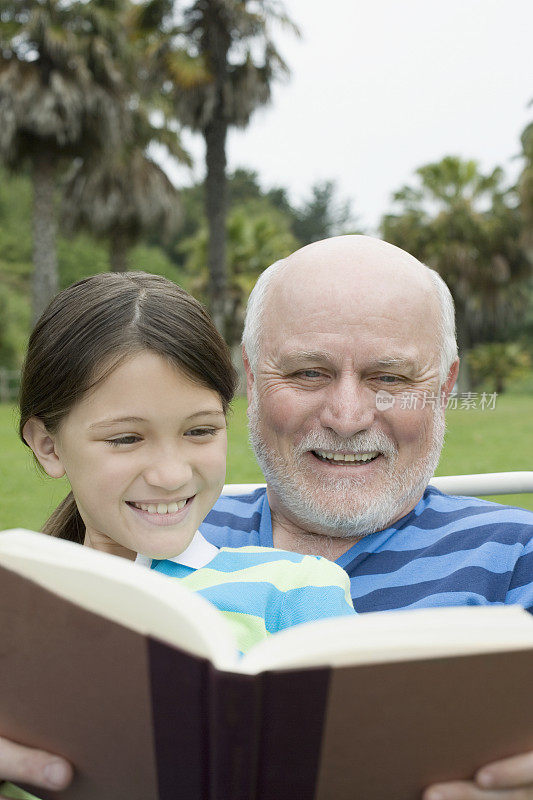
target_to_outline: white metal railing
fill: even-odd
[[[473,474],[434,477],[429,483],[447,494],[466,496],[498,495],[528,493],[533,493],[533,471],[511,471],[509,472]],[[241,484],[225,484],[222,494],[244,494],[266,485],[261,483],[253,484],[239,483]]]

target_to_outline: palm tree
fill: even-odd
[[[405,186],[393,195],[397,210],[383,218],[381,228],[386,240],[403,248],[439,272],[448,284],[455,301],[459,347],[463,354],[480,342],[493,340],[502,335],[507,325],[523,310],[526,299],[525,286],[531,268],[519,243],[520,222],[515,189],[504,188],[502,170],[498,168],[488,175],[482,174],[476,162],[449,156],[439,162],[423,166],[416,171],[418,180],[416,186]],[[464,369],[462,379],[469,381]]]
[[[531,261],[533,262],[533,122],[527,125],[522,134],[521,139],[523,154],[526,163],[520,176],[518,185],[519,191],[523,223],[522,240]]]
[[[184,10],[181,28],[184,38],[178,40],[173,55],[180,70],[175,80],[175,110],[181,122],[203,135],[206,148],[205,209],[209,232],[207,255],[209,275],[208,304],[215,323],[221,333],[225,332],[225,321],[229,314],[228,283],[226,264],[226,225],[227,209],[226,142],[228,129],[232,126],[246,127],[254,110],[270,100],[272,82],[288,74],[288,70],[274,44],[271,34],[272,23],[279,22],[296,30],[276,0],[198,0]],[[191,59],[199,60],[205,71],[195,80],[182,80],[185,51]],[[170,76],[172,72],[173,59],[170,53],[167,59]]]
[[[98,238],[108,239],[110,248],[110,262],[112,271],[124,271],[128,269],[127,252],[145,232],[156,231],[159,238],[168,238],[175,233],[181,220],[181,208],[178,192],[163,170],[147,153],[147,147],[155,142],[165,145],[167,151],[184,163],[190,164],[189,156],[182,150],[177,134],[167,127],[158,128],[150,122],[148,112],[140,108],[133,114],[134,134],[131,141],[111,150],[103,157],[94,156],[75,162],[63,186],[62,220],[65,231],[71,233],[80,229],[87,230]]]
[[[290,230],[290,220],[264,198],[234,206],[228,216],[226,228],[228,248],[228,287],[227,300],[226,339],[235,356],[235,363],[240,363],[240,345],[247,299],[261,272],[270,264],[294,251],[300,245]],[[181,242],[180,249],[185,256],[185,269],[191,277],[188,287],[195,295],[202,299],[207,297],[209,290],[209,277],[205,269],[209,238],[206,226],[202,225],[195,234]]]
[[[71,0],[0,0],[0,156],[7,165],[16,168],[28,162],[31,168],[34,192],[33,230],[34,266],[32,294],[33,317],[37,318],[58,287],[57,260],[55,241],[56,227],[54,205],[58,170],[63,160],[95,150],[100,151],[124,139],[127,116],[122,100],[124,84],[122,73],[117,64],[125,57],[123,30],[119,22],[124,0]]]

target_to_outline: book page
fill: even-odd
[[[127,560],[47,535],[18,529],[0,533],[0,565],[14,571],[73,603],[143,634],[153,636],[196,655],[209,658],[219,668],[232,668],[237,658],[237,647],[230,627],[218,610],[203,598],[182,586],[178,580],[152,571]]]
[[[430,658],[435,657],[533,648],[533,616],[519,606],[468,606],[376,612],[347,617],[327,619],[301,625],[273,635],[253,648],[241,661],[241,669],[252,674],[269,669],[296,668],[310,666],[339,666]]]

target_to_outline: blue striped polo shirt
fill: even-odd
[[[430,486],[412,511],[389,528],[363,537],[336,561],[349,574],[352,599],[357,612],[455,605],[519,604],[533,613],[533,512],[473,498],[447,495]],[[250,544],[273,548],[271,516],[265,489],[260,488],[246,495],[221,496],[200,528],[204,537],[217,546],[239,547]]]
[[[174,560],[152,560],[150,566],[154,570],[180,579],[183,585],[203,596],[220,610],[235,634],[239,651],[243,653],[273,633],[303,623],[331,617],[354,614],[348,576],[337,564],[324,558],[257,546],[246,546],[237,549],[222,548],[205,564],[198,568],[187,566]]]

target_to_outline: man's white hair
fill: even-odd
[[[435,289],[441,312],[440,319],[438,322],[438,334],[440,341],[440,374],[439,376],[441,384],[445,381],[452,365],[458,357],[458,352],[456,335],[454,302],[450,291],[447,285],[438,272],[430,268],[423,264],[420,265],[428,271],[430,280],[431,280]]]
[[[242,343],[246,351],[251,369],[255,376],[259,357],[262,319],[266,303],[266,297],[274,278],[281,272],[286,265],[286,259],[282,259],[273,263],[262,272],[250,294],[248,299],[242,338]]]
[[[287,259],[282,259],[275,262],[262,272],[249,296],[242,338],[242,343],[245,349],[252,372],[255,376],[259,359],[262,328],[262,319],[264,312],[268,293],[274,280],[287,266]],[[455,315],[453,299],[448,286],[436,271],[419,262],[421,269],[427,270],[430,279],[435,289],[441,313],[438,323],[438,334],[441,342],[440,355],[439,376],[441,384],[445,381],[451,367],[458,356],[455,327]]]

